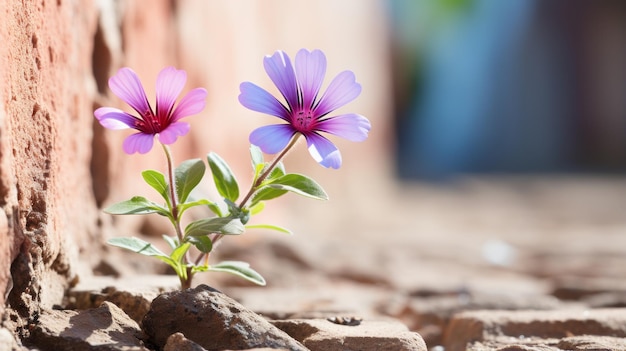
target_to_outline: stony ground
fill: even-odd
[[[408,330],[419,333],[430,350],[626,350],[626,241],[626,179],[605,177],[544,177],[540,178],[468,179],[452,184],[395,184],[372,190],[373,198],[332,199],[332,205],[306,207],[307,216],[302,216],[303,203],[295,201],[284,217],[296,219],[287,224],[298,234],[293,236],[265,233],[251,234],[249,239],[226,241],[218,250],[222,257],[246,260],[267,278],[268,287],[256,288],[223,274],[204,275],[196,282],[210,285],[265,318],[310,350],[370,349],[385,350],[421,349],[415,344],[387,344],[389,335],[406,338]],[[147,279],[85,280],[71,293],[69,306],[75,309],[100,306],[105,299],[115,303],[140,324],[147,307],[144,300],[128,308],[121,291],[145,291],[155,286],[174,287],[176,281],[169,276]],[[111,271],[124,269],[120,259],[113,258],[107,263]],[[106,285],[114,285],[118,289],[101,290]]]

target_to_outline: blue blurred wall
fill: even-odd
[[[626,1],[526,0],[397,0],[388,2],[395,29],[394,53],[398,124],[398,173],[405,178],[442,179],[466,173],[593,172],[622,172],[626,163],[626,103]],[[615,66],[602,76],[594,66],[598,61]],[[597,92],[589,89],[606,89],[609,96]],[[607,104],[615,107],[606,110]]]

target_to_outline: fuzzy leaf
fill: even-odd
[[[146,183],[156,190],[166,201],[169,206],[170,203],[169,195],[168,192],[168,184],[163,174],[155,170],[146,170],[142,172],[142,176]]]
[[[233,274],[245,279],[258,285],[265,286],[266,282],[265,280],[259,273],[252,269],[248,263],[239,261],[224,261],[214,265],[210,266],[208,270],[213,271],[225,272]]]
[[[169,256],[164,253],[158,249],[150,243],[138,238],[132,237],[115,237],[117,238],[112,238],[107,241],[108,244],[129,250],[143,255],[150,256],[164,257],[169,259]]]
[[[252,197],[251,204],[250,206],[253,207],[257,205],[261,201],[270,200],[281,196],[287,193],[287,190],[283,190],[268,186],[262,186],[256,191]]]
[[[245,228],[248,229],[267,229],[280,232],[286,234],[291,235],[294,233],[287,229],[279,226],[267,224],[257,224],[253,225],[246,225]]]
[[[190,236],[187,238],[188,242],[189,242],[195,246],[198,250],[204,253],[210,253],[212,250],[213,244],[211,240],[208,236],[204,235],[206,236]]]
[[[170,258],[176,262],[178,262],[182,264],[185,253],[186,253],[191,245],[191,243],[187,242],[175,248],[170,255]]]
[[[255,215],[260,213],[265,207],[265,203],[263,202],[259,202],[252,206],[250,208],[250,215]]]
[[[239,196],[239,189],[237,181],[232,171],[225,161],[215,153],[212,152],[207,155],[207,157],[216,187],[221,196],[231,201],[235,202]]]
[[[178,240],[175,236],[173,237],[165,235],[162,236],[162,237],[167,244],[169,245],[172,250],[178,247]]]
[[[291,173],[293,174],[288,174],[271,181],[268,186],[276,189],[290,191],[300,195],[317,199],[327,200],[328,196],[318,183],[305,175]]]
[[[193,189],[199,184],[203,177],[206,169],[206,167],[202,160],[198,159],[191,159],[183,162],[175,169],[176,189],[179,203],[184,203]]]
[[[253,170],[257,170],[257,165],[261,165],[264,164],[264,159],[263,154],[261,150],[258,146],[254,145],[251,145],[250,148],[251,159],[253,168]]]
[[[194,221],[187,225],[185,229],[185,236],[201,236],[213,233],[225,234],[226,235],[230,234],[234,235],[243,233],[245,229],[244,226],[238,218],[226,217],[213,217],[211,218],[206,218]]]
[[[179,213],[182,217],[182,213],[183,213],[188,209],[192,207],[205,205],[208,206],[213,212],[213,206],[217,206],[216,204],[209,200],[205,199],[201,199],[199,200],[185,203],[178,205]]]
[[[169,212],[163,207],[140,196],[136,196],[128,200],[116,203],[104,209],[104,212],[111,214],[118,215],[128,215],[133,214],[138,215],[154,213],[158,213],[165,216],[169,216]]]

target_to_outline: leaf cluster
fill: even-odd
[[[206,156],[214,185],[222,199],[221,204],[207,199],[194,199],[192,194],[204,177],[206,170],[205,163],[200,159],[192,159],[182,162],[173,172],[174,192],[170,187],[165,175],[155,170],[142,171],[143,180],[161,196],[162,202],[155,202],[141,196],[135,196],[128,200],[114,204],[106,208],[105,212],[116,215],[143,215],[155,213],[168,218],[177,231],[177,237],[163,236],[171,249],[170,255],[166,254],[150,243],[137,238],[112,238],[107,243],[144,255],[154,257],[170,265],[182,280],[188,279],[189,272],[217,271],[231,273],[260,285],[265,285],[265,280],[245,262],[227,261],[212,265],[208,265],[208,260],[203,264],[190,263],[187,257],[189,249],[193,246],[200,252],[207,255],[214,249],[214,241],[225,235],[238,235],[251,228],[263,228],[290,234],[289,230],[278,226],[266,224],[248,224],[252,216],[262,211],[265,207],[265,202],[279,197],[289,192],[316,199],[328,199],[326,193],[314,180],[301,174],[287,173],[282,163],[271,164],[264,161],[263,155],[258,147],[252,146],[251,153],[254,182],[241,203],[237,204],[240,194],[240,189],[236,177],[226,162],[218,154],[211,152]],[[215,215],[191,221],[180,231],[182,215],[191,208],[200,206],[207,208]]]

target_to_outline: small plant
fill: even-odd
[[[199,113],[204,109],[207,92],[202,87],[191,90],[176,105],[176,101],[186,82],[186,72],[170,67],[163,69],[157,77],[155,109],[151,107],[139,78],[131,68],[122,68],[108,82],[113,93],[133,108],[135,115],[110,107],[100,107],[93,113],[102,126],[109,129],[134,129],[138,132],[127,137],[123,144],[124,151],[129,154],[150,152],[156,137],[165,154],[167,167],[165,174],[155,170],[142,171],[142,178],[162,197],[158,202],[139,195],[110,206],[104,212],[116,215],[136,215],[157,214],[168,218],[172,225],[175,236],[162,236],[172,249],[168,255],[150,243],[134,237],[118,237],[108,240],[109,244],[148,256],[152,256],[170,265],[179,277],[182,289],[190,287],[194,274],[207,271],[229,272],[260,285],[265,285],[265,279],[245,262],[231,261],[210,264],[210,254],[218,242],[228,235],[241,235],[246,229],[262,228],[291,233],[286,228],[267,224],[249,224],[251,217],[263,210],[266,202],[290,192],[311,198],[324,200],[328,198],[324,190],[313,179],[301,174],[287,173],[281,160],[303,135],[311,155],[322,166],[335,169],[341,166],[341,154],[334,144],[320,133],[332,134],[353,141],[364,141],[371,127],[368,119],[358,114],[345,114],[328,117],[331,112],[353,100],[360,94],[361,88],[351,71],[344,71],[335,77],[320,98],[320,90],[326,70],[326,58],[322,52],[302,49],[297,53],[293,67],[288,56],[280,50],[264,59],[265,70],[284,98],[284,104],[264,89],[250,82],[241,83],[239,101],[246,108],[281,118],[283,123],[260,127],[252,132],[249,137],[251,162],[254,177],[249,189],[242,193],[235,176],[226,162],[214,152],[209,153],[206,158],[216,188],[222,199],[218,201],[193,198],[192,192],[205,176],[206,166],[202,159],[186,160],[175,167],[169,145],[189,132],[190,126],[181,119]],[[185,211],[197,206],[205,207],[212,212],[211,216],[182,224]],[[277,155],[269,162],[264,161],[264,154]]]

